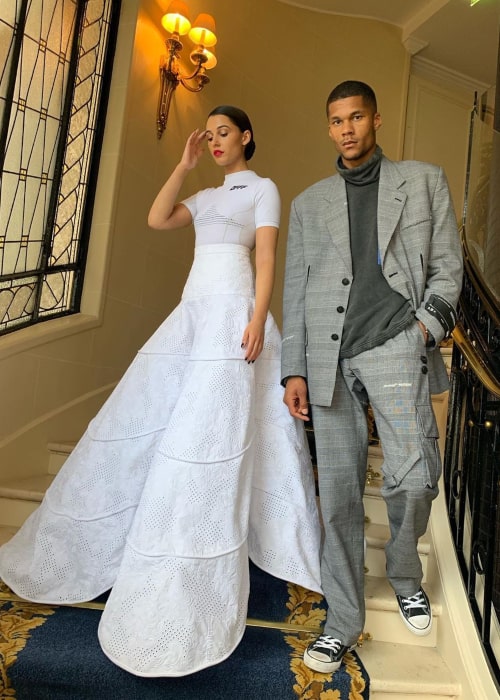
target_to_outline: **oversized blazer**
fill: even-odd
[[[312,185],[293,200],[291,208],[288,237],[283,304],[282,381],[291,376],[306,377],[310,402],[322,406],[331,406],[344,321],[353,278],[346,188],[344,179],[338,174]],[[428,351],[430,389],[434,394],[443,391],[448,387],[447,373],[437,344],[450,333],[456,320],[454,312],[462,286],[462,255],[455,216],[445,174],[441,168],[431,164],[414,161],[393,162],[382,156],[379,182],[377,223],[379,251],[383,275],[391,287],[409,301],[417,318],[423,322],[435,339],[436,348]],[[434,302],[447,313],[443,315],[435,311]]]

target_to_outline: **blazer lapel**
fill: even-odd
[[[325,193],[325,198],[327,201],[325,216],[325,223],[329,232],[332,242],[339,256],[343,260],[347,272],[352,275],[352,262],[350,246],[350,242],[349,221],[346,190],[344,180],[338,175],[331,179],[331,185]]]
[[[401,189],[405,181],[395,164],[384,157],[381,164],[378,199],[378,221],[377,219],[379,248],[382,264],[383,263],[388,246],[401,217],[407,196],[405,192]]]

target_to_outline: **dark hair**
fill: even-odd
[[[374,112],[377,112],[377,102],[375,94],[372,88],[364,82],[353,80],[348,80],[337,85],[331,92],[327,99],[326,105],[327,117],[330,104],[338,100],[350,97],[362,96],[364,104],[373,108]]]
[[[218,115],[222,115],[226,116],[239,128],[242,133],[245,131],[250,131],[251,137],[250,141],[246,145],[244,151],[244,156],[247,161],[251,159],[255,151],[256,145],[253,136],[253,129],[248,115],[242,110],[236,107],[229,105],[220,105],[211,111],[208,117]]]

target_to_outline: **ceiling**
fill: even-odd
[[[398,26],[402,32],[402,41],[411,53],[455,72],[485,86],[496,84],[500,25],[500,0],[479,0],[473,7],[470,0],[280,0],[288,4],[316,11],[379,20]]]

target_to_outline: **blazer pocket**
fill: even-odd
[[[425,215],[419,214],[414,215],[410,212],[403,211],[403,214],[401,219],[400,228],[401,232],[418,227],[424,230],[431,229],[432,227],[432,220],[431,216],[427,212]]]
[[[406,299],[410,301],[415,309],[415,296],[413,292],[413,287],[410,281],[404,271],[400,269],[389,269],[388,271],[384,270],[384,275],[390,287]]]

